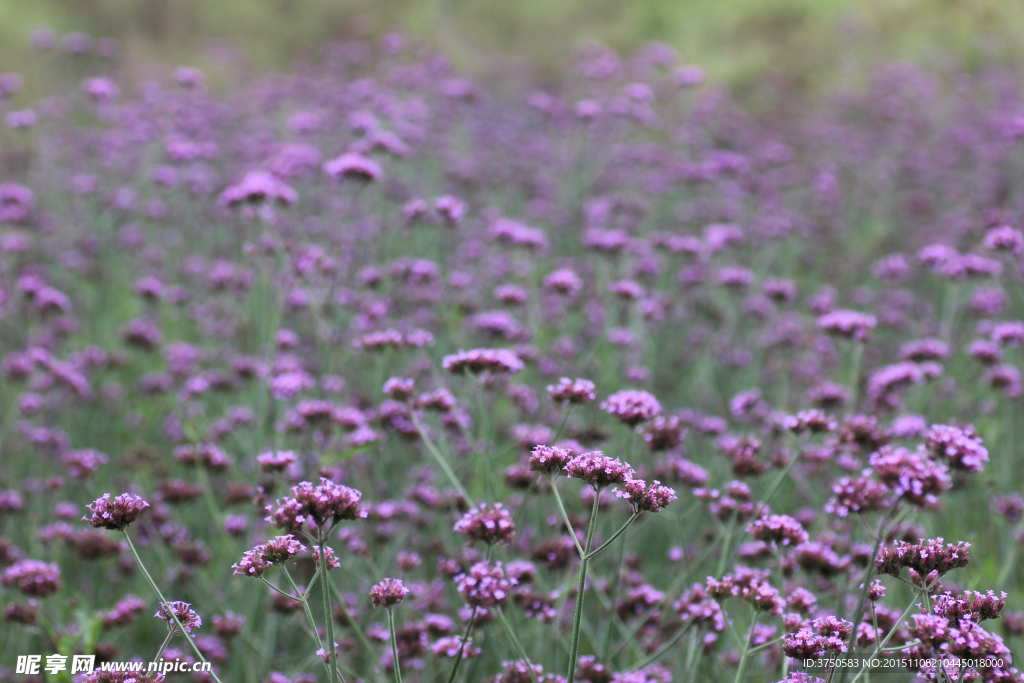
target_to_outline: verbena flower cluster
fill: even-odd
[[[399,31],[313,49],[292,74],[227,80],[193,69],[137,71],[100,39],[42,32],[32,73],[0,75],[0,435],[0,643],[117,661],[153,656],[212,669],[171,675],[201,683],[297,683],[386,680],[602,683],[805,682],[830,675],[805,661],[854,654],[901,665],[845,672],[846,680],[1023,681],[1013,656],[1024,637],[1021,579],[1024,364],[1024,98],[1016,75],[981,65],[964,74],[950,64],[884,66],[803,109],[784,81],[758,81],[756,117],[667,45],[652,44],[627,57],[593,44],[580,50],[564,80],[526,93],[464,79],[450,63]],[[151,681],[127,672],[81,672],[85,681]],[[934,671],[927,660],[958,658],[963,670]],[[0,680],[37,680],[0,661]]]

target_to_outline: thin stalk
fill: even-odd
[[[163,608],[170,614],[179,632],[186,640],[197,659],[202,663],[207,663],[206,659],[196,645],[190,634],[186,630],[178,617],[171,609],[168,602],[163,595],[159,588],[146,568],[128,534],[126,528],[121,531],[125,538],[130,551],[136,563],[139,567],[150,586],[157,595]],[[216,683],[222,683],[215,673],[212,669],[208,672]]]
[[[513,524],[517,526],[517,532],[518,530],[518,524],[522,515],[531,496],[535,489],[541,475],[535,474],[521,502],[513,516]]]
[[[638,512],[632,515],[615,534],[599,547],[588,554],[586,559],[592,559],[595,557],[609,546],[642,514]]]
[[[539,683],[536,674],[530,665],[531,661],[526,652],[507,619],[502,609],[499,606],[496,610],[500,620],[509,638],[512,642],[520,658],[524,661],[529,675],[533,683]]]
[[[627,671],[634,671],[643,667],[657,660],[676,644],[688,630],[691,624],[686,624],[675,632],[672,638],[656,651],[630,667]]]
[[[494,482],[495,475],[494,470],[493,454],[491,450],[491,427],[490,416],[486,408],[482,384],[477,381],[475,389],[481,426],[481,434],[483,441],[483,452],[479,455],[483,459],[484,471],[484,484],[488,497],[493,501],[496,497]]]
[[[861,341],[855,341],[853,351],[852,375],[850,385],[850,399],[849,404],[851,412],[855,412],[859,398],[860,370],[864,351],[865,343]]]
[[[383,672],[378,664],[375,651],[369,642],[362,627],[352,617],[333,582],[329,581],[325,582],[332,594],[340,609],[342,614],[351,626],[355,634],[357,639],[366,652],[377,671],[383,675]]]
[[[550,479],[550,483],[555,496],[555,500],[567,529],[576,547],[578,553],[581,558],[585,560],[586,552],[579,542],[575,532],[565,510],[555,479]],[[595,497],[595,508],[598,499]]]
[[[152,661],[156,661],[160,659],[164,651],[170,642],[174,634],[174,630],[171,630],[165,639],[154,657]]]
[[[613,628],[618,620],[615,611],[615,604],[617,600],[622,573],[622,568],[625,557],[625,542],[621,543],[615,571],[612,593],[610,597],[609,614],[609,621],[606,632],[602,652],[608,652],[611,648],[611,644]],[[607,545],[607,542],[591,554],[591,558]],[[626,631],[624,623],[621,630]]]
[[[860,624],[871,580],[875,570],[874,558],[878,555],[879,550],[886,534],[886,526],[896,509],[895,507],[888,510],[880,521],[874,547],[863,576],[861,591],[852,620],[855,625],[848,642],[848,652],[852,652],[856,643],[857,633],[856,625]],[[840,683],[847,677],[845,668],[839,678]]]
[[[569,403],[561,419],[558,427],[551,441],[552,444],[557,443],[563,431],[569,417],[573,409],[574,405]]]
[[[577,664],[584,598],[586,577],[589,561],[588,555],[595,530],[601,491],[596,489],[586,540],[585,549],[581,555],[581,562],[576,599],[569,661],[567,683],[573,683]]]
[[[680,573],[674,584],[665,592],[665,598],[661,601],[650,607],[642,614],[628,636],[615,650],[612,654],[616,655],[633,642],[638,632],[651,616],[665,605],[670,604],[674,595],[688,582],[691,576],[692,570]],[[706,548],[699,559],[693,565],[699,567],[721,540],[721,536],[716,536],[715,540]]]
[[[463,497],[467,504],[472,508],[475,504],[472,499],[457,477],[447,460],[427,434],[422,424],[419,420],[414,411],[410,411],[411,420],[428,450],[438,463],[442,470],[446,475],[450,482]]]
[[[320,570],[324,578],[322,589],[324,613],[326,624],[330,662],[330,670],[328,674],[329,683],[334,683],[338,675],[334,636],[333,617],[330,606],[330,594],[326,587],[328,573],[327,560],[325,549],[326,532],[323,528],[319,530]]]
[[[874,658],[881,651],[898,629],[912,609],[918,604],[917,600],[919,596],[915,596],[901,615],[886,637],[877,645],[869,660]],[[856,683],[867,671],[867,667],[862,667],[851,683]]]
[[[323,644],[321,640],[310,608],[308,602],[308,592],[297,599],[302,605],[307,622],[310,628],[318,649],[323,649]],[[287,580],[298,596],[300,593],[297,585],[286,568],[282,566]],[[331,675],[328,663],[321,660],[329,679]]]
[[[301,597],[297,597],[281,590],[275,586],[266,579],[260,575],[259,579],[269,588],[280,595],[296,602],[303,602],[303,599]]]
[[[750,628],[741,656],[734,682],[737,683],[742,680],[742,676],[744,671],[748,656],[750,653],[756,625],[757,621],[757,612],[755,612],[753,621]]]
[[[697,654],[701,651],[699,645],[701,641],[699,630],[695,630],[693,634],[690,647],[687,656],[684,672],[685,677],[683,683],[689,683],[691,676],[692,670],[697,658]]]
[[[477,612],[478,608],[474,607],[467,625],[466,630],[463,635],[453,668],[447,683],[454,683],[455,679],[463,658],[463,652],[472,630]]]
[[[402,683],[398,653],[396,633],[394,619],[393,608],[389,607],[387,611],[389,627],[391,638],[392,653],[395,676],[396,683]]]

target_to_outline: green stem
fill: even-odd
[[[260,575],[259,579],[268,587],[275,592],[284,597],[297,602],[303,602],[303,599],[301,597],[297,597],[287,593],[281,590],[275,586],[266,579]]]
[[[567,529],[576,547],[578,553],[581,558],[585,559],[586,553],[584,549],[579,542],[575,532],[565,510],[555,479],[551,478],[549,480],[555,496],[555,500]]]
[[[618,616],[615,612],[615,604],[617,600],[622,574],[622,568],[625,557],[625,540],[620,545],[620,549],[612,586],[613,586],[609,601],[609,618],[604,643],[602,648],[602,652],[610,652],[613,630],[618,621]],[[606,543],[589,555],[592,559],[602,549],[609,544]],[[628,523],[610,540],[614,540],[628,524]],[[623,631],[627,630],[623,624],[621,627]]]
[[[873,659],[896,633],[903,622],[912,609],[917,605],[918,596],[915,596],[896,622],[890,630],[889,634],[877,645],[869,660]],[[856,683],[867,671],[867,667],[862,667],[851,683]]]
[[[438,463],[442,470],[446,475],[450,482],[463,497],[466,503],[472,508],[475,504],[472,499],[457,477],[447,460],[427,434],[424,427],[415,413],[415,411],[410,411],[411,420],[428,450]]]
[[[168,632],[168,634],[159,649],[152,661],[158,661],[161,657],[164,651],[170,642],[174,634],[174,630]]]
[[[586,578],[589,561],[588,555],[596,526],[601,490],[596,489],[586,540],[585,550],[581,553],[581,562],[575,606],[567,679],[567,683],[573,683],[577,664],[582,618],[582,611],[584,600]]]
[[[463,652],[473,628],[478,607],[474,607],[467,625],[467,627],[463,635],[453,668],[447,683],[454,683],[463,658]]]
[[[345,603],[338,591],[331,581],[327,580],[325,585],[327,585],[339,607],[342,614],[351,626],[358,640],[376,669],[379,673],[383,674],[376,657],[376,652],[369,642],[364,631],[357,621],[354,620]]]
[[[748,656],[751,651],[751,645],[753,640],[757,618],[757,613],[755,610],[754,618],[751,625],[741,656],[734,682],[739,683],[742,678]]]
[[[687,631],[691,624],[686,624],[677,631],[670,640],[665,643],[662,647],[630,667],[627,671],[634,671],[648,665],[661,657],[678,642]]]
[[[636,511],[615,533],[614,535],[599,547],[588,554],[586,559],[592,559],[613,543],[642,513]]]
[[[516,650],[520,658],[524,663],[531,679],[532,683],[539,683],[538,679],[531,665],[531,661],[525,651],[525,649],[519,640],[507,619],[502,609],[499,606],[496,610],[503,627]]]
[[[859,398],[859,390],[860,368],[862,361],[865,342],[855,340],[853,352],[852,375],[850,386],[850,399],[849,406],[851,412],[855,412]]]
[[[690,647],[688,652],[684,671],[685,677],[683,683],[689,683],[693,667],[701,648],[699,646],[701,642],[700,634],[700,630],[695,630],[693,634]]]
[[[398,653],[396,633],[394,619],[393,608],[389,607],[387,611],[391,639],[393,663],[396,683],[402,683]]]
[[[337,666],[337,658],[334,641],[333,617],[330,606],[330,594],[326,587],[328,572],[325,544],[327,532],[323,529],[318,529],[318,542],[320,554],[320,570],[323,577],[322,595],[328,642],[328,646],[330,661],[330,670],[328,674],[329,683],[333,683],[338,675]]]
[[[563,431],[569,417],[573,409],[574,405],[569,403],[561,419],[558,427],[551,441],[552,444],[557,443]]]
[[[540,474],[535,474],[526,492],[522,501],[513,516],[513,524],[516,525],[518,531],[518,525],[521,517],[531,496],[535,489],[540,477]]]
[[[308,624],[310,628],[318,649],[323,649],[323,644],[321,640],[310,608],[308,602],[308,593],[304,594],[300,593],[297,585],[286,568],[282,566],[286,578],[290,585],[297,595],[303,595],[297,601],[301,603]],[[329,667],[327,662],[322,662],[329,679],[331,675]],[[265,582],[269,585],[269,582]]]
[[[157,585],[143,563],[126,529],[121,529],[129,549],[135,561],[149,584],[158,597],[162,607],[172,618],[179,632],[186,640],[197,659],[202,663],[208,662],[196,645],[190,634],[186,631],[178,616],[173,611]],[[215,673],[211,668],[210,675],[216,683],[222,683]]]

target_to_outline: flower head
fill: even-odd
[[[26,595],[37,597],[44,597],[56,592],[60,589],[60,567],[55,563],[46,563],[38,560],[26,559],[17,562],[5,570],[0,583],[7,586],[13,586]]]
[[[547,477],[566,476],[565,468],[574,457],[571,451],[563,447],[538,445],[534,447],[528,466],[530,471],[539,473]]]
[[[373,607],[384,607],[389,609],[401,603],[409,592],[400,579],[387,578],[370,589],[370,597]]]
[[[454,577],[458,588],[463,597],[471,607],[492,607],[506,602],[511,595],[512,590],[516,584],[516,580],[507,577],[500,562],[477,562],[471,566],[469,570]]]
[[[595,384],[589,380],[579,378],[573,379],[562,377],[557,384],[548,386],[547,391],[553,401],[557,404],[567,403],[571,405],[581,405],[594,401],[596,397]]]
[[[601,451],[593,451],[582,454],[571,459],[565,466],[565,471],[570,478],[580,479],[595,489],[599,490],[610,485],[623,483],[632,478],[634,472],[633,468],[623,461],[605,456]]]
[[[622,422],[630,426],[634,426],[652,418],[661,413],[661,406],[655,397],[646,391],[638,390],[623,390],[611,395],[601,403],[601,409],[616,417]]]
[[[92,515],[83,517],[83,521],[87,521],[94,527],[121,531],[138,519],[142,511],[150,505],[140,497],[124,493],[111,500],[109,492],[87,506]]]
[[[970,561],[969,550],[971,543],[959,542],[955,544],[944,544],[944,539],[940,537],[935,539],[923,540],[917,544],[912,544],[902,541],[895,541],[890,548],[883,548],[875,559],[876,569],[881,574],[900,576],[900,569],[905,567],[914,571],[920,576],[926,576],[934,571],[940,576],[955,568],[966,567]]]
[[[984,446],[980,437],[975,433],[972,425],[961,427],[950,425],[934,424],[925,436],[925,442],[928,449],[935,456],[941,458],[947,458],[951,469],[960,471],[979,472],[983,470],[986,463],[989,459],[988,451]]]
[[[380,181],[384,176],[383,170],[376,162],[358,153],[347,153],[323,163],[323,170],[325,174],[336,180],[349,179],[367,182]]]
[[[159,619],[167,621],[169,629],[174,630],[177,628],[174,617],[178,619],[187,634],[191,635],[192,629],[201,627],[202,623],[201,617],[192,609],[190,604],[182,601],[172,601],[161,605],[159,610],[154,616]]]
[[[287,469],[297,461],[295,453],[291,451],[272,451],[257,456],[257,461],[264,472],[281,472]]]
[[[757,520],[749,525],[746,530],[757,540],[778,543],[782,545],[797,545],[807,542],[809,538],[808,534],[798,520],[785,515],[770,515]]]
[[[858,341],[866,341],[870,336],[871,331],[878,323],[874,316],[850,310],[837,310],[818,317],[817,326],[820,330],[839,336]]]
[[[335,483],[328,479],[321,477],[319,486],[307,481],[301,482],[291,489],[292,496],[278,501],[278,506],[267,519],[273,525],[293,533],[301,531],[303,523],[309,521],[318,528],[330,527],[343,520],[352,520],[367,517],[367,512],[358,508],[362,495],[358,490]]]
[[[443,368],[454,374],[480,374],[487,371],[491,374],[515,374],[524,368],[524,362],[514,353],[504,349],[475,349],[468,351],[461,350],[456,354],[445,356],[442,360]]]
[[[662,486],[660,481],[654,480],[649,487],[643,479],[629,478],[622,485],[622,489],[615,489],[615,496],[628,500],[635,514],[646,512],[656,513],[676,499],[676,494],[674,490],[666,486]]]
[[[492,505],[482,504],[467,511],[463,517],[455,524],[454,531],[465,534],[470,544],[481,541],[489,545],[497,543],[507,543],[511,541],[514,535],[515,531],[511,513],[498,502]]]

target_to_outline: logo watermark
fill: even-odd
[[[114,672],[119,671],[154,673],[163,674],[175,672],[211,672],[211,662],[190,662],[182,660],[161,660],[148,662],[138,661],[102,662],[97,668],[95,655],[53,655],[18,655],[15,674],[38,675],[44,671],[48,674],[54,675],[60,672],[68,671],[72,674],[79,673],[89,673],[97,670]]]

